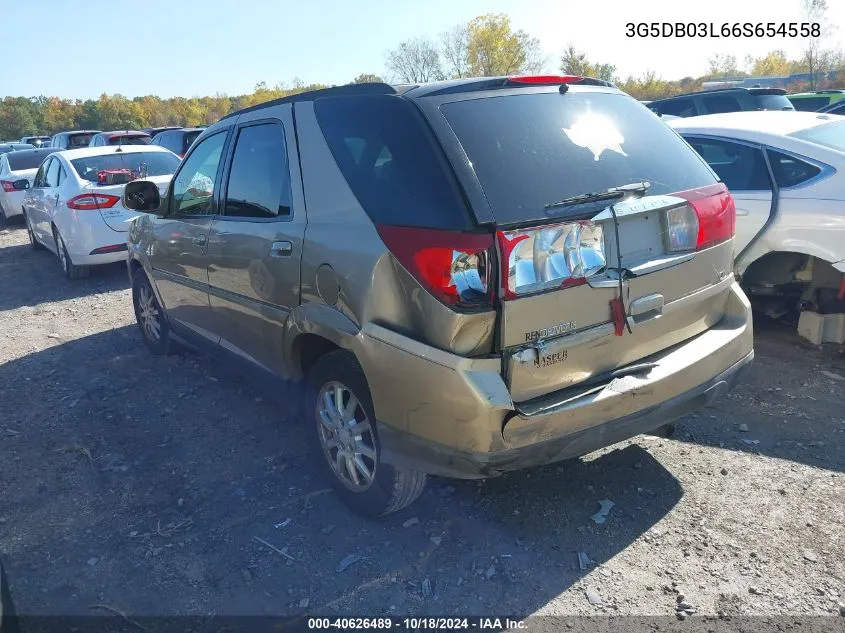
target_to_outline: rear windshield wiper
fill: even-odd
[[[607,200],[613,200],[621,198],[629,194],[640,196],[644,195],[650,187],[651,183],[643,181],[614,187],[601,191],[594,192],[573,196],[551,203],[545,205],[543,209],[548,210]]]

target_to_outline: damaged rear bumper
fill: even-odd
[[[731,288],[722,321],[695,337],[636,363],[648,365],[645,371],[629,376],[614,378],[590,387],[572,387],[524,402],[514,404],[500,375],[500,358],[466,359],[426,346],[380,327],[365,327],[359,338],[357,351],[372,391],[383,461],[438,475],[459,478],[487,478],[508,471],[574,458],[656,428],[709,404],[729,391],[754,359],[751,305],[735,282]]]

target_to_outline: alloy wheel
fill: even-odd
[[[151,342],[155,343],[159,341],[161,337],[161,330],[160,313],[151,289],[148,285],[144,285],[139,288],[138,297],[138,317],[144,333]]]
[[[373,428],[364,409],[359,400],[349,388],[339,382],[333,381],[324,385],[317,397],[317,420],[319,437],[325,456],[335,475],[348,488],[357,492],[365,490],[371,486],[375,477],[377,461]]]

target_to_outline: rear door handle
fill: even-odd
[[[194,245],[201,246],[205,246],[207,242],[207,239],[205,235],[201,235],[201,236],[194,237],[192,241]]]
[[[289,241],[277,241],[272,244],[271,248],[270,257],[287,257],[292,255],[293,249],[292,243]]]

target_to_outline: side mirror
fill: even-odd
[[[30,182],[26,179],[20,179],[13,182],[13,189],[20,191],[26,190],[30,188]]]
[[[151,181],[145,180],[136,180],[126,184],[123,199],[123,204],[125,208],[146,213],[154,213],[158,211],[161,205],[161,197],[157,185]]]

